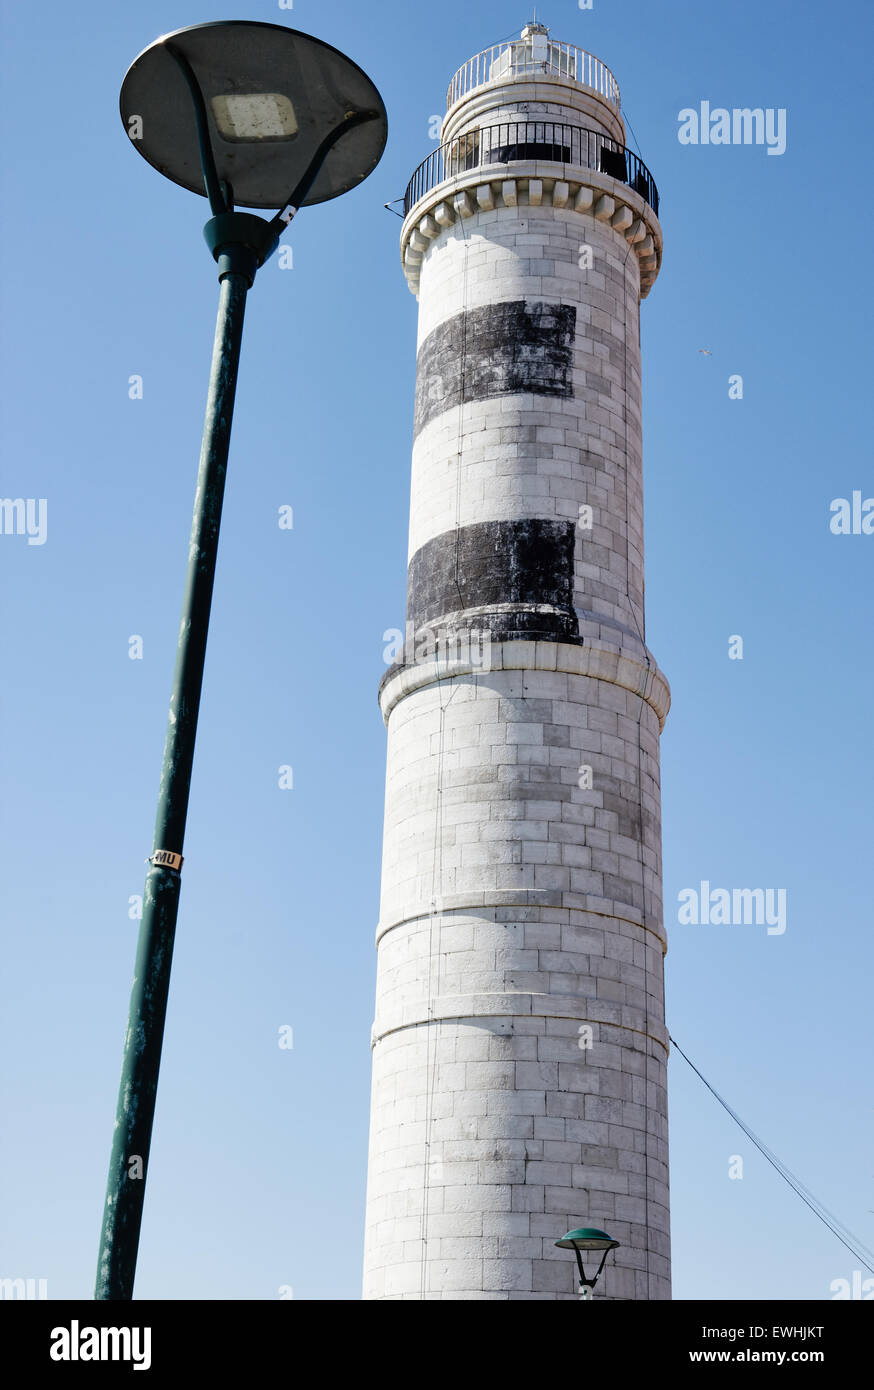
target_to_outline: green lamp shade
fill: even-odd
[[[579,1228],[569,1232],[561,1239],[555,1242],[557,1248],[593,1251],[608,1251],[618,1247],[620,1243],[603,1231],[593,1228]]]
[[[371,112],[371,120],[351,128],[328,152],[303,204],[310,205],[331,199],[360,184],[378,164],[387,140],[387,118],[380,94],[365,73],[345,55],[315,37],[279,25],[256,21],[218,21],[182,28],[159,38],[136,58],[124,78],[119,107],[126,131],[139,154],[169,179],[198,194],[205,193],[200,149],[190,90],[168,44],[185,58],[201,89],[218,178],[231,184],[237,207],[280,208],[309,165],[322,140],[351,113]]]

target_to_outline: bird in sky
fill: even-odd
[[[709,349],[698,349],[699,353],[706,355],[712,355],[712,351]]]

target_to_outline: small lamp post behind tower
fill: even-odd
[[[379,162],[388,135],[385,110],[377,89],[357,65],[329,45],[283,26],[257,22],[218,22],[185,28],[159,38],[135,60],[124,79],[119,106],[127,133],[145,159],[169,179],[209,199],[212,216],[203,231],[218,268],[220,296],[182,612],[152,854],[149,860],[104,1213],[95,1296],[100,1301],[132,1298],[180,889],[180,872],[246,298],[255,277],[299,207],[332,199],[360,183]],[[235,205],[279,209],[271,220],[235,210]]]
[[[580,1279],[581,1298],[586,1302],[594,1297],[594,1287],[603,1269],[609,1251],[619,1247],[620,1243],[601,1230],[593,1228],[579,1228],[568,1232],[561,1240],[554,1242],[558,1248],[575,1250]],[[582,1256],[583,1251],[603,1251],[601,1262],[595,1275],[590,1279],[586,1277]]]

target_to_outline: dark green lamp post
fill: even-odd
[[[556,1246],[563,1249],[573,1249],[576,1255],[580,1279],[581,1297],[585,1300],[592,1300],[594,1287],[603,1269],[609,1251],[619,1247],[620,1243],[604,1232],[595,1228],[579,1228],[568,1232],[562,1239],[555,1242]],[[597,1271],[591,1279],[586,1277],[582,1255],[586,1251],[602,1252],[602,1258]]]
[[[299,208],[331,199],[358,185],[378,164],[387,140],[387,121],[382,99],[367,75],[339,51],[305,34],[271,23],[228,21],[182,28],[157,40],[135,59],[124,80],[119,104],[126,132],[143,157],[170,180],[208,198],[212,215],[203,232],[218,267],[220,295],[184,595],[152,853],[149,859],[104,1212],[95,1296],[100,1301],[132,1298],[180,890],[183,846],[246,298],[256,275]],[[270,220],[234,209],[238,206],[278,209]]]

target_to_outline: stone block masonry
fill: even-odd
[[[659,741],[671,696],[645,640],[639,305],[661,262],[661,228],[639,193],[600,171],[538,162],[528,136],[523,161],[461,170],[410,207],[402,233],[403,264],[420,299],[409,545],[407,629],[480,630],[491,641],[488,667],[405,652],[379,687],[388,743],[367,1210],[364,1296],[381,1299],[565,1300],[578,1298],[575,1262],[554,1244],[572,1226],[600,1226],[620,1241],[596,1289],[596,1299],[670,1298],[666,1069],[668,1041],[664,1020]],[[569,64],[536,80],[512,57],[497,81],[470,88],[450,110],[443,130],[462,142],[499,111],[599,127],[613,142],[625,137],[617,104],[575,80]]]

